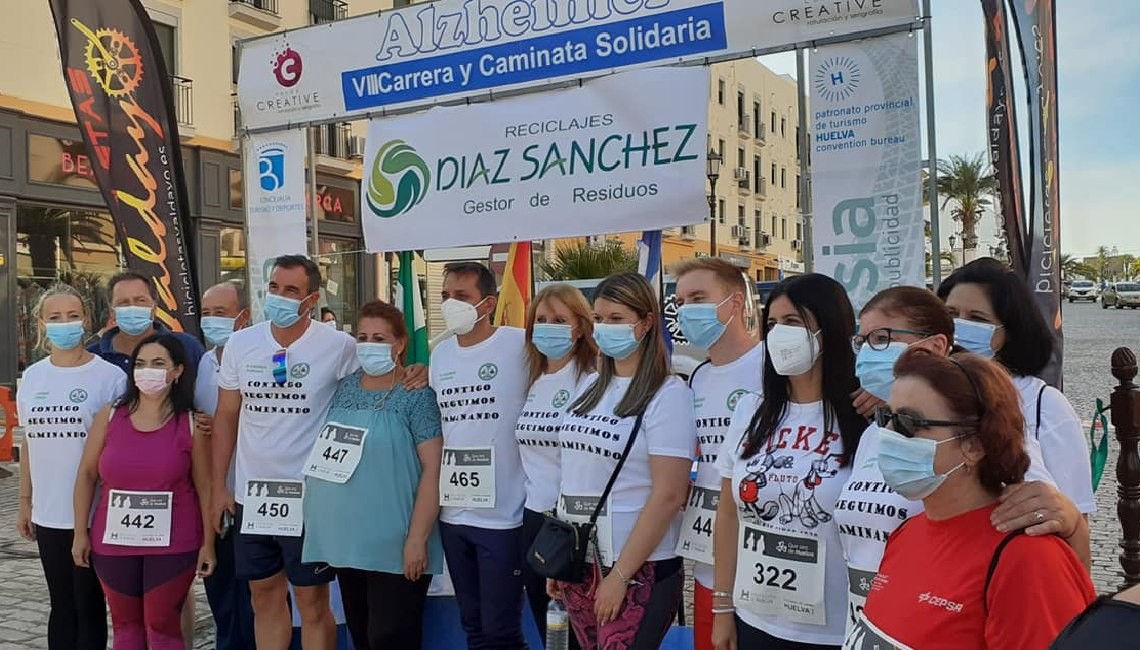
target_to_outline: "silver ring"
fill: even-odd
[[[1035,521],[1040,522],[1045,519],[1045,518],[1044,514],[1039,511],[1035,511],[1034,513],[1034,517]]]

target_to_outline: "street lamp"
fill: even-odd
[[[957,268],[956,253],[956,238],[953,234],[948,237],[950,247],[950,251],[952,260],[952,268]]]
[[[717,204],[716,187],[720,173],[720,169],[723,158],[718,152],[710,149],[707,155],[707,174],[710,184],[708,199],[710,219],[710,244],[709,248],[711,257],[717,257],[717,232],[718,226],[716,210]]]

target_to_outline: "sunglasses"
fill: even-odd
[[[970,427],[978,424],[977,417],[964,420],[944,420],[930,419],[904,412],[894,412],[884,406],[882,410],[882,417],[891,424],[893,430],[906,437],[911,438],[919,431],[939,427]]]
[[[287,351],[285,348],[279,350],[272,355],[272,372],[274,381],[277,385],[282,386],[286,383],[288,376]]]

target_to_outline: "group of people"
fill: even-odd
[[[656,290],[639,274],[616,274],[599,283],[590,302],[570,285],[547,286],[529,304],[525,330],[492,325],[497,299],[494,275],[478,263],[453,263],[444,270],[441,311],[450,336],[433,349],[429,368],[403,363],[409,340],[402,312],[381,300],[361,306],[352,336],[318,323],[321,279],[317,266],[302,256],[283,256],[272,267],[262,322],[254,324],[237,287],[219,284],[202,295],[202,330],[211,350],[154,322],[154,296],[146,278],[122,273],[109,284],[117,324],[88,351],[81,347],[90,319],[82,296],[62,285],[46,291],[37,311],[49,356],[26,370],[18,398],[24,440],[19,529],[38,543],[51,598],[49,648],[103,648],[108,604],[117,650],[184,648],[180,617],[195,575],[204,577],[221,648],[287,649],[293,633],[290,599],[300,613],[303,648],[336,647],[328,584],[339,581],[347,625],[357,650],[420,648],[429,582],[447,563],[469,649],[526,649],[522,624],[525,605],[542,632],[551,597],[566,605],[575,646],[591,650],[646,650],[660,646],[682,603],[685,558],[694,561],[696,649],[1046,648],[1093,599],[1087,515],[1095,508],[1081,423],[1064,396],[1038,379],[1052,355],[1052,338],[1024,285],[997,261],[981,259],[958,270],[934,293],[913,286],[885,289],[855,314],[840,283],[812,273],[782,280],[764,304],[762,342],[746,326],[747,280],[733,265],[713,257],[688,260],[673,268],[682,334],[709,356],[685,381],[671,372]],[[551,517],[589,532],[590,554],[581,575],[548,580],[531,548]]]

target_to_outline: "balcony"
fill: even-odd
[[[757,197],[762,200],[767,199],[768,186],[767,188],[768,182],[765,178],[756,178],[755,193]]]
[[[193,83],[191,79],[169,74],[172,96],[175,113],[181,136],[185,138],[193,137],[194,133],[193,122]]]
[[[767,127],[768,126],[762,123],[759,126],[754,135],[754,140],[757,145],[761,145],[766,144]]]
[[[314,127],[314,144],[318,170],[325,172],[342,174],[353,171],[356,166],[356,161],[352,159],[362,153],[362,147],[356,138],[352,134],[350,125],[346,123],[340,123]]]
[[[348,4],[343,0],[309,0],[311,23],[312,25],[329,23],[345,19],[348,14]]]
[[[737,225],[732,227],[731,232],[731,236],[736,242],[739,249],[743,251],[750,250],[751,246],[751,228],[744,225]]]
[[[752,119],[750,115],[746,113],[738,114],[738,133],[740,137],[746,139],[751,137],[752,123],[751,125]]]
[[[734,179],[741,194],[746,195],[751,193],[751,172],[747,168],[739,167],[734,170]]]
[[[257,28],[269,31],[278,30],[281,26],[281,19],[278,9],[278,0],[230,0],[229,7],[229,16]]]
[[[756,235],[756,249],[762,249],[766,248],[771,244],[770,235],[765,233],[759,232]]]
[[[694,240],[696,237],[695,226],[690,225],[686,226],[681,226],[681,235],[682,239],[687,240]]]

